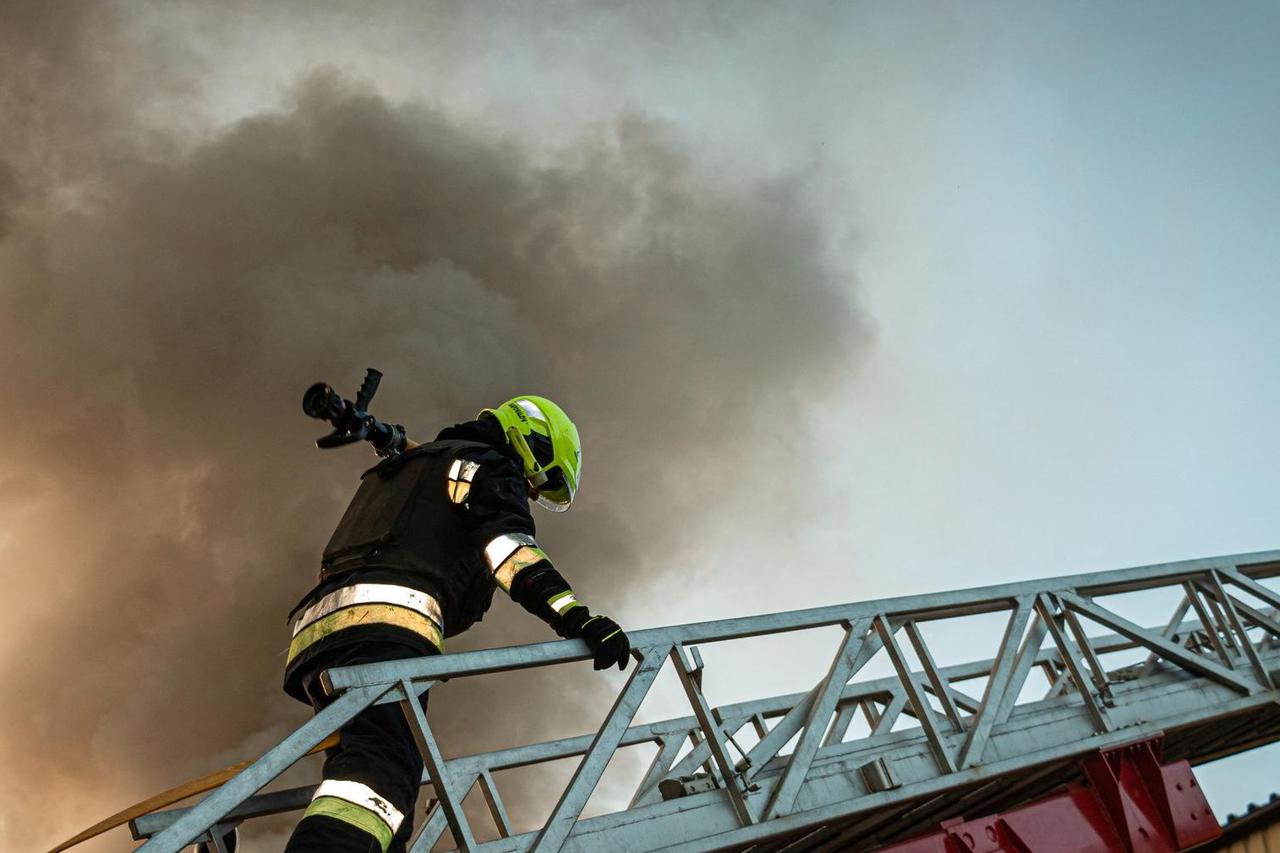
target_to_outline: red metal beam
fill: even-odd
[[[1089,785],[1067,785],[1063,792],[1004,813],[973,820],[958,818],[943,823],[937,832],[879,849],[878,853],[1178,853],[1220,836],[1222,831],[1186,760],[1161,766],[1162,738],[1155,738],[1093,754],[1080,762]]]

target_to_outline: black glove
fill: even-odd
[[[594,670],[602,670],[616,664],[620,670],[625,669],[630,651],[630,641],[618,624],[608,617],[599,615],[591,616],[585,606],[571,608],[554,626],[561,636],[583,639],[594,654]]]
[[[589,618],[580,629],[580,636],[594,653],[594,669],[598,671],[609,667],[616,663],[620,670],[625,669],[630,654],[630,643],[628,637],[618,624],[608,617],[597,615]]]

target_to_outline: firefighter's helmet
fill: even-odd
[[[510,445],[523,462],[525,478],[536,492],[538,505],[554,512],[563,512],[572,505],[580,480],[582,457],[580,438],[575,425],[558,405],[543,397],[524,395],[513,398],[495,409],[485,409],[480,414],[491,414],[499,421]]]

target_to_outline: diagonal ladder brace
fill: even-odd
[[[936,714],[925,693],[923,686],[909,664],[895,638],[895,630],[888,617],[879,613],[873,620],[873,626],[879,635],[892,664],[904,689],[915,716],[926,736],[928,744],[941,772],[950,773],[956,769],[949,745],[944,740]]]
[[[1259,682],[1268,688],[1275,686],[1254,645],[1240,616],[1236,599],[1227,593],[1217,572],[1209,572],[1207,581],[1198,582],[1197,586],[1220,605],[1230,628]]]
[[[348,691],[314,716],[288,737],[165,829],[146,842],[139,850],[148,853],[174,853],[192,842],[209,828],[222,820],[231,810],[270,783],[326,737],[373,703],[394,686],[387,684],[356,688]]]
[[[903,629],[928,680],[928,688],[937,698],[947,719],[954,730],[961,731],[965,728],[957,706],[955,693],[948,681],[939,674],[939,669],[931,654],[915,620],[908,620],[903,623]]]
[[[765,810],[765,820],[792,812],[798,794],[830,721],[838,698],[851,677],[856,674],[859,653],[865,644],[873,620],[864,618],[846,627],[844,638],[825,678],[815,688],[816,693],[803,722],[798,742]]]
[[[1137,625],[1088,600],[1070,592],[1059,592],[1057,598],[1077,612],[1140,644],[1156,650],[1163,658],[1184,668],[1247,694],[1259,691],[1259,686],[1242,677],[1235,672],[1170,642],[1155,632]]]
[[[809,716],[813,704],[826,682],[825,678],[790,709],[748,753],[743,762],[746,781],[754,780],[765,767],[792,738],[801,730]],[[871,633],[859,647],[853,662],[849,678],[853,677],[883,647],[883,641],[879,634]],[[889,718],[890,727],[901,709],[901,705]]]
[[[567,839],[612,756],[616,751],[636,712],[651,688],[667,654],[676,652],[671,646],[632,651],[639,661],[597,733],[590,747],[547,821],[529,848],[530,853],[557,853]]]
[[[1095,693],[1092,679],[1086,677],[1080,663],[1081,654],[1073,640],[1067,637],[1059,623],[1061,616],[1059,611],[1060,605],[1056,599],[1047,594],[1040,594],[1036,600],[1036,607],[1061,657],[1063,663],[1084,702],[1094,724],[1095,731],[1104,732],[1110,731],[1114,728],[1101,697]]]
[[[755,819],[747,802],[745,793],[738,783],[735,769],[728,756],[726,738],[702,691],[700,678],[695,675],[696,670],[686,661],[684,645],[676,645],[669,653],[686,694],[701,728],[708,749],[722,778],[730,804],[740,824],[745,826],[754,823]]]
[[[402,696],[400,706],[411,730],[436,794],[440,811],[445,818],[461,853],[473,853],[477,847],[476,840],[462,807],[462,802],[470,788],[460,790],[457,780],[450,772],[432,732],[418,699],[421,689],[415,689],[410,680],[402,679],[398,684]],[[421,838],[413,846],[412,850],[416,852],[420,849]],[[426,837],[426,827],[419,834]]]
[[[1206,604],[1201,591],[1191,580],[1183,582],[1183,587],[1187,602],[1194,611],[1203,629],[1204,634],[1223,665],[1228,668],[1234,668],[1234,660],[1220,633],[1220,629]]]
[[[1001,641],[994,666],[979,707],[975,713],[976,722],[972,725],[960,749],[957,765],[961,769],[980,763],[992,729],[997,721],[1006,698],[1010,698],[1010,709],[1029,671],[1040,641],[1036,640],[1036,647],[1028,652],[1026,646],[1020,644],[1032,611],[1032,598],[1024,596],[1017,599]]]

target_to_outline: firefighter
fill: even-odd
[[[583,639],[594,654],[594,669],[625,668],[631,650],[628,637],[614,620],[589,612],[537,543],[530,501],[557,513],[570,508],[581,478],[581,447],[576,427],[556,404],[542,397],[520,396],[439,433],[436,440],[391,456],[367,472],[324,552],[319,582],[290,615],[292,641],[287,653],[285,692],[319,710],[328,702],[318,677],[327,668],[441,653],[446,638],[460,634],[481,619],[497,587],[563,637]],[[424,764],[398,702],[369,707],[340,730],[341,745],[327,752],[322,781],[286,848],[287,853],[405,850]]]

